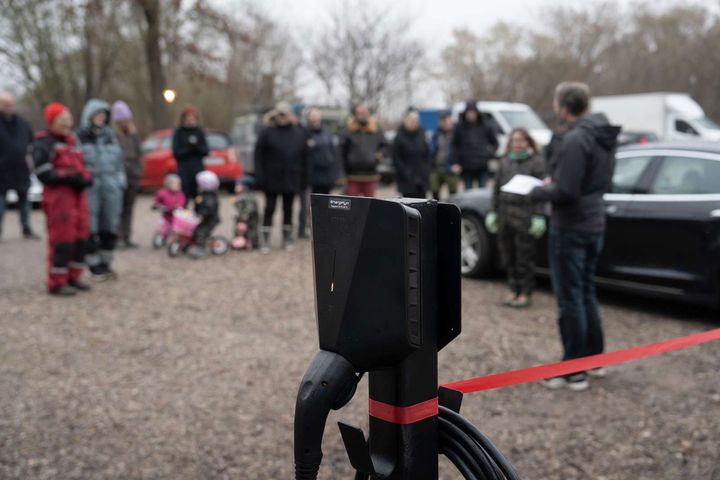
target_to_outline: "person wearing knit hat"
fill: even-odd
[[[72,130],[73,118],[67,107],[59,103],[52,103],[44,109],[44,117],[48,126],[47,130],[39,133],[33,145],[34,172],[43,185],[42,207],[47,217],[48,243],[48,264],[47,287],[51,294],[63,296],[71,296],[91,288],[80,279],[85,265],[85,256],[89,234],[88,204],[86,190],[92,183],[92,178],[85,166],[83,154],[76,146],[76,140]]]
[[[124,101],[118,100],[111,107],[111,121],[120,146],[123,151],[127,186],[124,192],[122,204],[122,210],[118,235],[118,248],[137,248],[138,245],[131,241],[133,211],[135,202],[140,186],[140,181],[143,169],[140,146],[140,139],[137,133],[131,109]]]
[[[174,132],[172,143],[173,154],[176,161],[178,174],[181,178],[182,184],[182,189],[187,201],[196,197],[198,192],[196,180],[197,174],[204,170],[203,159],[209,154],[209,150],[205,133],[200,126],[200,116],[196,107],[189,105],[182,110],[180,117],[180,125]]]
[[[123,152],[115,134],[110,125],[111,107],[106,101],[98,99],[90,99],[84,107],[78,132],[84,154],[86,165],[94,177],[94,182],[88,193],[88,199],[90,215],[90,242],[87,258],[87,262],[94,279],[100,281],[115,278],[117,274],[111,269],[116,245],[124,191],[127,185]]]

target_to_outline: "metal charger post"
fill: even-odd
[[[316,304],[320,350],[313,359],[300,384],[295,411],[295,479],[316,479],[322,458],[321,445],[327,416],[331,409],[339,409],[349,402],[362,375],[367,372],[369,379],[369,435],[367,440],[360,429],[341,423],[340,430],[357,479],[434,480],[438,478],[438,453],[445,453],[469,479],[492,479],[517,478],[512,475],[502,476],[504,459],[495,459],[480,446],[486,438],[456,413],[460,406],[461,393],[442,391],[443,402],[438,401],[437,352],[460,333],[460,213],[457,206],[419,199],[400,199],[388,200],[354,197],[313,195],[311,200]]]

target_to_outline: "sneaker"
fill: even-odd
[[[40,240],[39,236],[35,234],[33,230],[29,228],[25,228],[24,230],[23,228],[23,236],[25,239],[34,240]]]
[[[139,245],[129,240],[128,239],[125,243],[127,249],[135,249],[139,248]]]
[[[545,387],[553,390],[563,388],[568,384],[568,380],[563,376],[557,376],[559,377],[554,377],[543,379],[541,384]]]
[[[567,388],[574,391],[584,391],[588,389],[590,385],[585,372],[580,372],[567,376]]]
[[[528,308],[531,304],[531,298],[527,295],[521,295],[511,302],[510,302],[509,306],[516,309],[523,309]]]
[[[69,285],[79,291],[87,291],[91,290],[91,286],[88,284],[79,280],[70,280],[68,284]]]
[[[604,378],[607,376],[607,372],[606,368],[602,367],[597,367],[599,368],[591,369],[586,372],[589,376],[597,378]]]
[[[91,275],[94,281],[101,282],[111,279],[111,274],[107,266],[103,264],[95,265],[89,268]]]
[[[77,289],[69,285],[61,285],[61,286],[53,288],[49,290],[49,294],[57,296],[67,297],[76,295]]]
[[[189,249],[188,254],[189,256],[194,259],[198,259],[206,256],[207,254],[206,250],[200,246],[194,245]]]
[[[270,251],[270,247],[266,245],[264,245],[260,248],[260,252],[263,254],[268,254]]]

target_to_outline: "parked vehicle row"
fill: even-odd
[[[600,285],[650,296],[671,298],[714,307],[720,306],[720,145],[713,143],[657,143],[622,148],[617,153],[612,192],[605,196],[607,221],[604,251],[598,266],[597,279]],[[487,275],[497,267],[498,259],[495,238],[484,229],[484,218],[491,208],[491,192],[485,188],[461,193],[450,199],[462,209],[462,271],[467,276],[477,277]],[[548,274],[546,236],[538,244],[536,259],[539,273]]]

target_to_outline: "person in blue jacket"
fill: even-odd
[[[113,130],[110,126],[110,104],[103,100],[91,99],[86,103],[81,116],[80,127],[77,133],[83,152],[86,166],[93,178],[92,185],[88,191],[88,200],[90,231],[90,237],[86,261],[93,277],[100,281],[117,277],[112,268],[113,254],[116,244],[124,191],[126,187],[126,177],[123,153]]]

